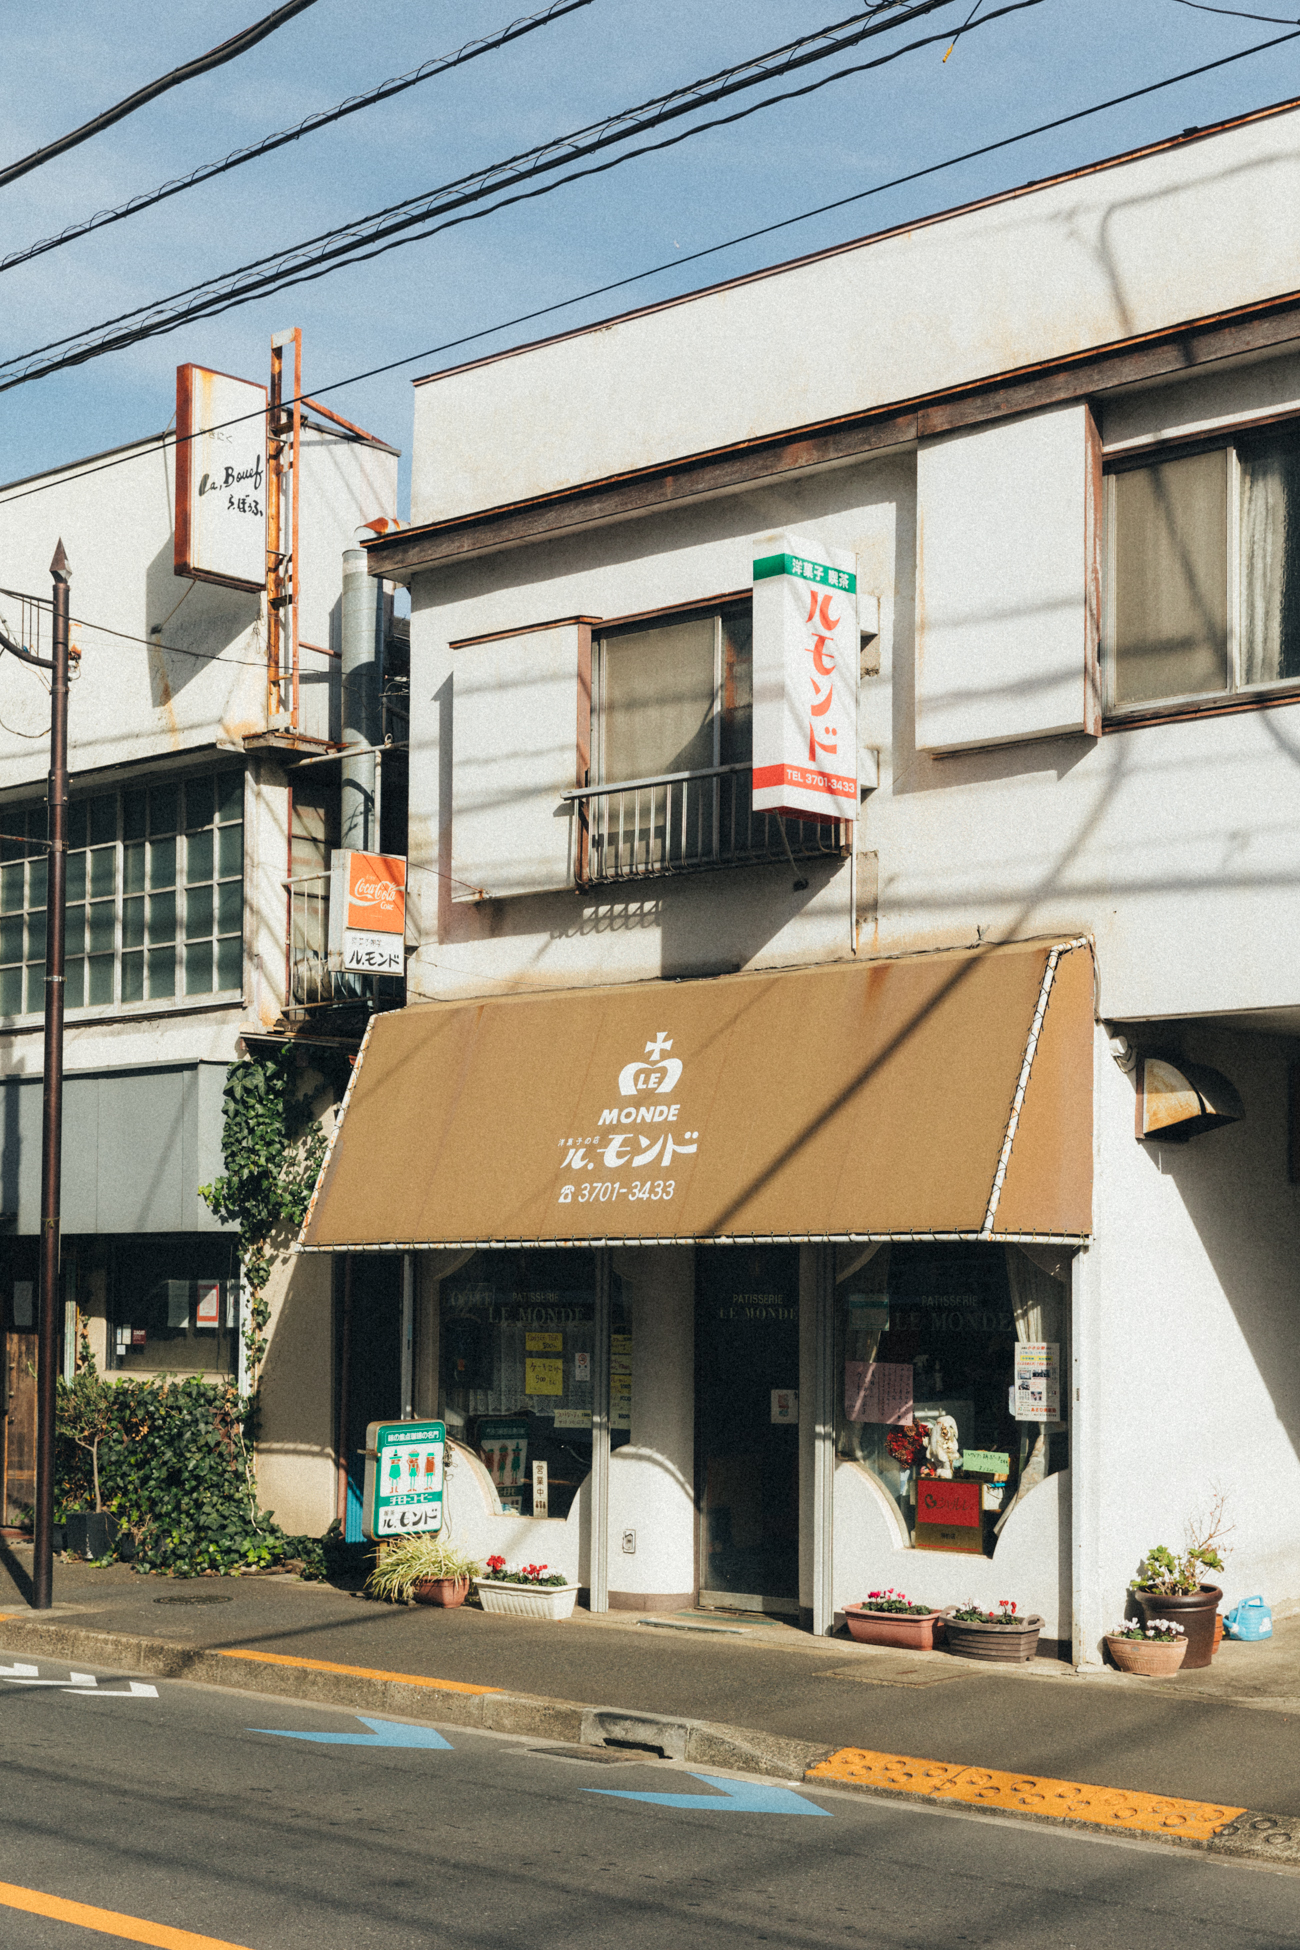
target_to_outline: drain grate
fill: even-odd
[[[169,1595],[157,1597],[152,1601],[157,1605],[201,1606],[223,1604],[233,1602],[233,1596],[225,1594],[201,1594],[197,1595]]]

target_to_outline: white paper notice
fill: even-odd
[[[1014,1415],[1017,1421],[1056,1422],[1060,1416],[1059,1343],[1021,1343],[1015,1349]]]
[[[913,1418],[914,1377],[912,1364],[848,1361],[845,1365],[845,1415],[849,1421],[899,1425],[910,1423]]]

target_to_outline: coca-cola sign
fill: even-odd
[[[346,928],[403,935],[405,929],[406,860],[402,857],[356,852],[348,854]]]

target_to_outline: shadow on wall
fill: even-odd
[[[213,662],[259,621],[261,595],[196,581],[174,574],[174,542],[171,535],[147,567],[145,583],[145,608],[150,632],[161,624],[158,636],[150,638],[149,668],[153,703],[157,709],[168,710],[175,698]]]
[[[259,1454],[267,1458],[304,1457],[332,1457],[332,1259],[324,1254],[290,1259],[287,1282],[277,1308],[261,1382]]]
[[[1154,1025],[1135,1040],[1218,1068],[1238,1086],[1247,1111],[1243,1120],[1180,1145],[1142,1146],[1148,1168],[1172,1182],[1245,1346],[1236,1348],[1213,1318],[1213,1300],[1198,1302],[1182,1332],[1184,1365],[1202,1361],[1206,1386],[1201,1407],[1186,1423],[1183,1439],[1185,1475],[1177,1479],[1178,1535],[1137,1540],[1134,1560],[1155,1541],[1180,1544],[1182,1522],[1208,1509],[1218,1482],[1228,1494],[1227,1521],[1236,1526],[1224,1581],[1233,1593],[1279,1577],[1268,1594],[1275,1602],[1300,1597],[1300,1219],[1300,1188],[1288,1181],[1288,1070],[1300,1056],[1300,1042],[1203,1025],[1179,1025],[1171,1035]],[[1180,1310],[1175,1267],[1163,1299],[1169,1313]],[[1275,1411],[1282,1440],[1268,1426],[1265,1399]],[[1260,1495],[1273,1470],[1273,1496]]]

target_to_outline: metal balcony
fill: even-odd
[[[733,764],[704,770],[580,788],[562,795],[577,805],[579,814],[575,882],[583,887],[737,866],[846,856],[850,842],[844,822],[806,821],[753,811],[751,765]]]

